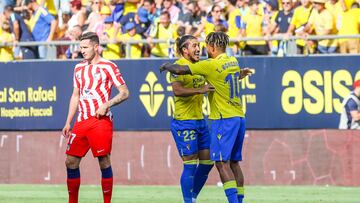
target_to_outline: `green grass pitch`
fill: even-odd
[[[245,203],[360,203],[360,187],[348,187],[304,186],[248,186],[246,189],[246,196]],[[67,190],[65,185],[14,185],[2,184],[0,187],[0,203],[67,203]],[[115,186],[113,192],[113,203],[181,203],[181,192],[179,186]],[[227,203],[222,187],[211,186],[206,186],[203,190],[198,198],[198,203]],[[100,186],[82,185],[80,189],[80,203],[102,203],[102,195]]]

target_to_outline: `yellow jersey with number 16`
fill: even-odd
[[[245,117],[244,111],[243,111],[240,98],[240,85],[239,81],[240,75],[240,68],[238,62],[236,58],[231,56],[227,56],[225,53],[221,54],[214,59],[210,59],[198,62],[194,64],[190,64],[189,67],[193,75],[201,75],[205,77],[206,81],[215,87],[215,91],[209,93],[209,97],[210,105],[211,112],[209,118],[212,119],[228,118],[237,117]]]

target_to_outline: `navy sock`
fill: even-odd
[[[184,166],[180,181],[181,185],[182,192],[184,201],[184,203],[192,203],[192,193],[193,187],[194,175],[197,165],[197,160],[192,160],[188,161],[184,161]]]
[[[109,178],[113,177],[112,167],[111,166],[107,167],[109,168],[101,169],[102,177],[103,178]]]
[[[211,170],[213,166],[213,161],[207,160],[201,160],[200,159],[199,164],[196,169],[196,171],[194,175],[194,184],[193,188],[192,197],[196,199],[201,190],[205,184],[208,177],[208,175]]]
[[[73,169],[67,168],[67,178],[70,179],[80,178],[80,172],[79,168]]]

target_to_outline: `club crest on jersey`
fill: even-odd
[[[99,80],[101,78],[101,74],[98,72],[99,73],[95,73],[93,76],[95,80]]]
[[[81,77],[80,73],[76,73],[76,77],[79,81],[81,78]]]

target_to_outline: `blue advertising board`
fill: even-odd
[[[342,109],[341,103],[343,99],[351,90],[351,85],[355,79],[360,79],[360,56],[319,56],[317,57],[288,57],[284,58],[270,57],[244,57],[238,58],[240,66],[253,68],[255,72],[252,76],[241,81],[241,95],[243,106],[246,110],[247,127],[253,129],[303,129],[326,128],[337,128],[340,113]],[[76,61],[68,62],[19,62],[0,64],[1,73],[0,88],[0,130],[55,130],[62,129],[67,116],[69,100],[72,92],[72,83],[73,71]],[[130,90],[130,98],[120,105],[112,108],[114,115],[114,125],[117,130],[169,130],[170,121],[173,115],[174,103],[170,81],[169,73],[159,73],[158,68],[161,64],[170,60],[123,60],[115,62],[119,67]],[[203,110],[205,116],[209,115],[210,109],[208,100],[204,99]],[[114,88],[113,94],[117,92]]]

